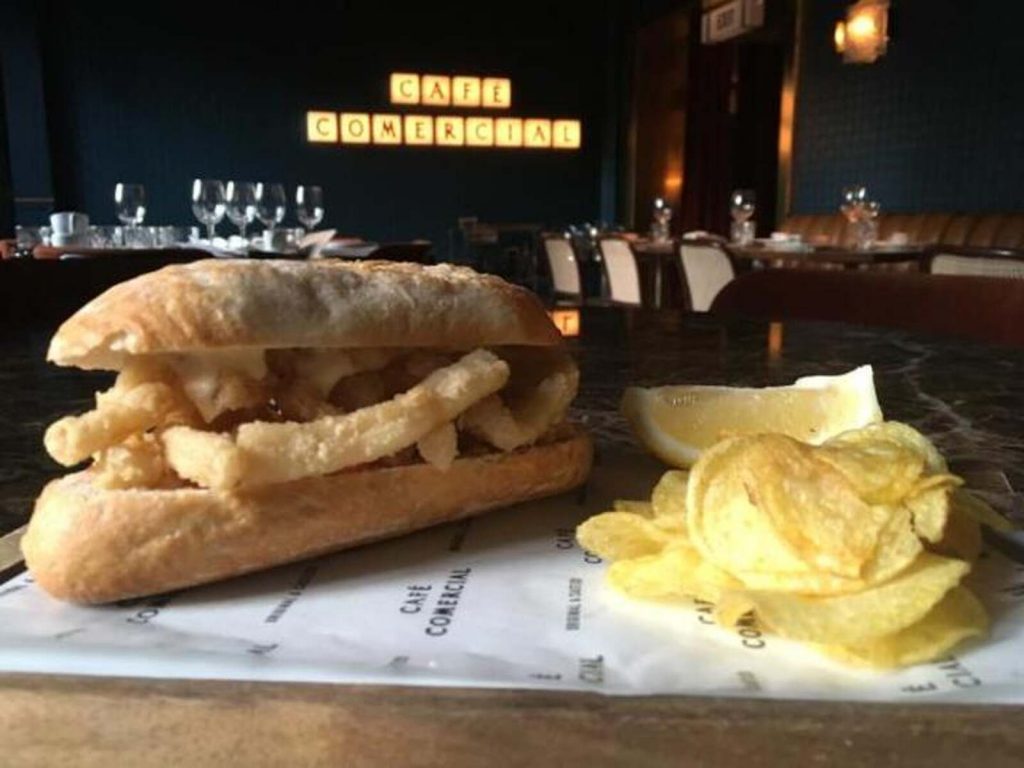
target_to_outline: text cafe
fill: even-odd
[[[307,113],[307,140],[314,143],[338,143],[350,145],[383,145],[526,148],[572,150],[580,148],[582,128],[579,120],[488,115],[484,113],[469,115],[446,114],[341,112],[312,110]],[[484,110],[511,110],[512,86],[508,78],[392,73],[390,77],[390,104],[406,107],[457,107]]]

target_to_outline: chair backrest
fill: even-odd
[[[864,271],[834,271],[770,269],[741,275],[721,292],[712,306],[712,312],[777,320],[809,320],[842,322],[903,329],[987,342],[1024,346],[1024,281],[991,279],[986,277]]]
[[[581,295],[581,285],[579,272],[574,251],[570,242],[563,237],[552,237],[543,238],[544,249],[552,277],[553,287],[556,294],[577,297]]]
[[[607,275],[610,298],[613,302],[638,305],[642,303],[639,276],[635,255],[629,242],[620,238],[609,237],[600,239],[599,246]]]
[[[931,259],[930,273],[934,274],[951,275],[965,275],[1019,279],[1024,279],[1024,260],[981,256],[969,256],[938,252]]]
[[[706,243],[701,244],[682,242],[680,246],[680,256],[682,269],[690,299],[690,307],[693,311],[704,312],[708,311],[717,295],[735,276],[735,271],[728,254],[714,244]]]

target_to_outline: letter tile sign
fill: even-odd
[[[470,148],[579,150],[582,145],[582,123],[577,119],[512,116],[512,82],[509,78],[457,74],[453,75],[406,72],[395,72],[390,75],[389,94],[393,112],[362,112],[311,110],[306,113],[307,142],[320,144]],[[454,114],[445,111],[454,108],[473,110],[470,114]]]

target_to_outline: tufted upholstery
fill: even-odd
[[[955,254],[936,253],[930,261],[930,270],[931,274],[966,275],[1006,278],[1024,280],[1024,260],[959,255]]]
[[[881,214],[879,221],[879,239],[887,239],[897,232],[906,233],[911,243],[924,245],[938,243],[953,245],[967,245],[984,248],[1001,248],[1024,249],[1024,213],[981,214],[928,213],[918,214]],[[847,224],[840,214],[800,214],[788,218],[781,227],[783,231],[799,233],[808,243],[839,245],[846,243]]]

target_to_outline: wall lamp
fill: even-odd
[[[837,22],[834,32],[834,40],[836,51],[841,54],[845,63],[872,63],[886,53],[888,42],[889,12],[889,0],[860,0],[848,8],[845,19]]]

